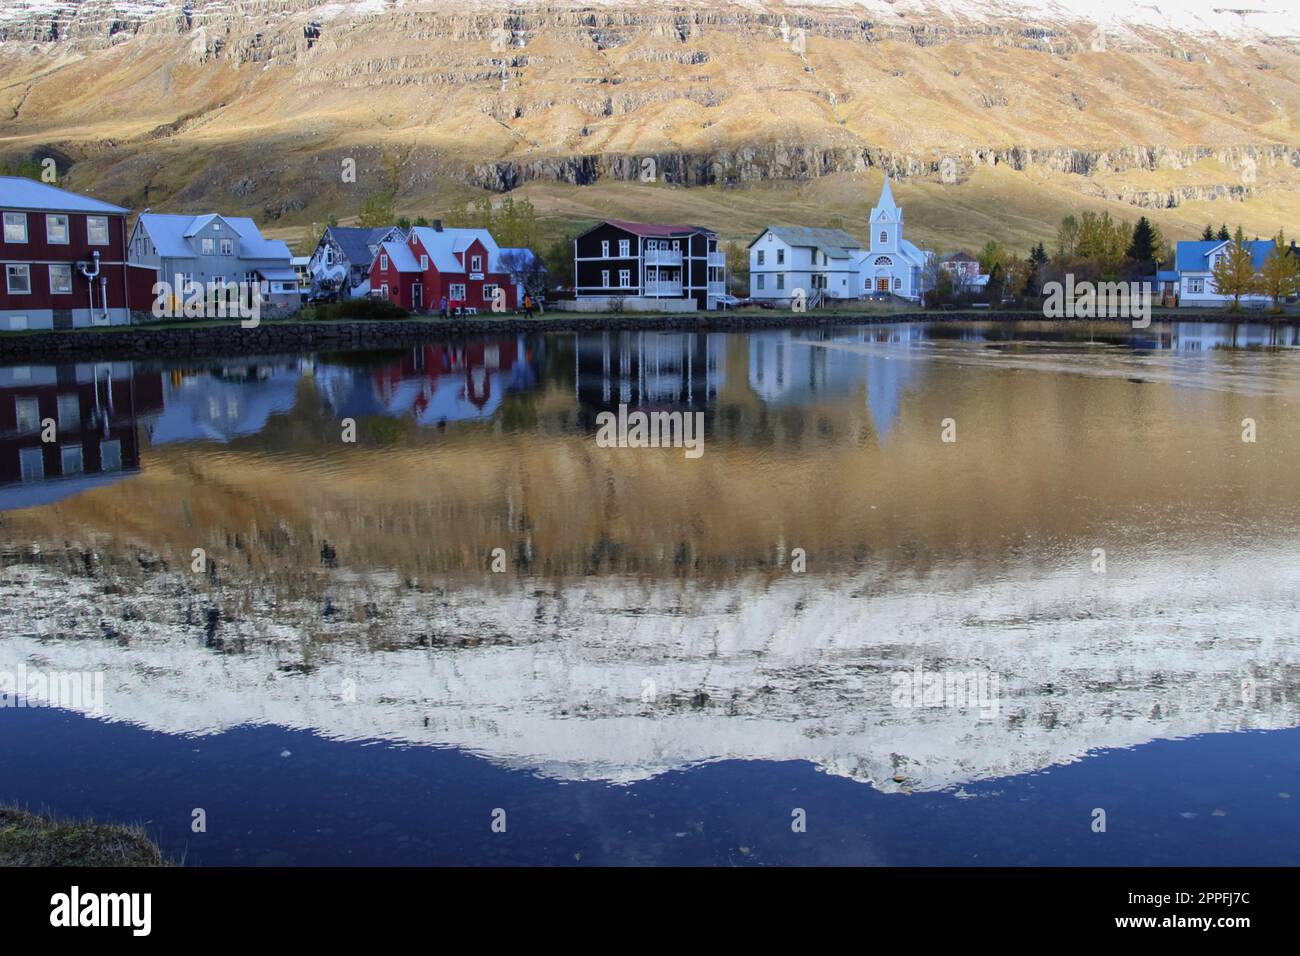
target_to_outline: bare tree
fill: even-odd
[[[544,313],[543,302],[548,273],[541,259],[529,249],[510,249],[501,254],[499,260],[501,268],[511,276],[512,282],[521,285],[537,306],[539,312]]]

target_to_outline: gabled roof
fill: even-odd
[[[350,264],[360,267],[369,267],[373,258],[371,247],[375,247],[398,227],[393,226],[385,227],[350,227],[328,226],[325,233],[337,244]]]
[[[455,256],[455,252],[463,252],[474,240],[481,241],[488,254],[487,272],[498,272],[499,247],[488,230],[469,228],[444,228],[440,230],[433,227],[416,227],[411,231],[421,243],[435,268],[441,273],[459,273],[468,271]]]
[[[1211,254],[1230,244],[1230,240],[1218,240],[1202,241],[1180,241],[1176,246],[1175,269],[1180,272],[1212,272]],[[1253,267],[1257,270],[1261,268],[1265,260],[1274,247],[1274,240],[1249,240],[1244,242],[1244,246],[1251,255]]]
[[[612,219],[606,219],[603,224],[607,224],[639,236],[651,238],[670,237],[683,237],[697,233],[701,233],[711,236],[717,235],[713,231],[703,227],[691,225],[659,224],[651,224]]]
[[[838,259],[849,258],[850,251],[862,248],[862,243],[842,229],[778,226],[769,227],[748,246],[751,247],[769,231],[791,247],[808,247],[820,249],[830,258]]]
[[[194,223],[210,224],[217,214],[197,216],[150,213],[142,213],[137,224],[145,229],[160,256],[170,258],[188,258],[198,254],[186,238],[195,234]],[[245,217],[226,217],[222,218],[240,237],[238,256],[242,259],[291,259],[292,255],[286,244],[279,240],[266,240],[253,220]]]
[[[44,211],[127,214],[127,209],[43,183],[22,177],[0,176],[0,207],[9,210],[35,210]]]
[[[409,246],[403,242],[390,242],[381,244],[381,251],[389,256],[390,262],[393,268],[400,272],[420,272],[420,266]]]
[[[947,263],[955,263],[960,262],[964,263],[971,262],[977,262],[978,260],[965,251],[957,251],[944,257],[941,261]]]

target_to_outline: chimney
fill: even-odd
[[[437,232],[443,232],[443,221],[440,219],[435,219],[432,223],[432,228]]]

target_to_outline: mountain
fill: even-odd
[[[460,4],[439,0],[217,2],[213,0],[17,0],[0,13],[0,164],[53,156],[67,185],[133,206],[167,210],[214,208],[253,216],[295,239],[305,223],[355,215],[367,196],[393,191],[400,213],[435,216],[478,195],[515,190],[534,201],[552,233],[603,215],[693,220],[746,240],[773,219],[819,226],[837,217],[859,233],[883,172],[895,175],[913,239],[946,247],[997,238],[1017,246],[1049,235],[1064,212],[1103,208],[1130,220],[1147,213],[1173,238],[1193,238],[1207,221],[1237,223],[1262,236],[1300,221],[1300,36],[1283,0],[1267,0],[1236,11],[1201,0],[1170,7],[1075,0],[1044,4],[966,0],[835,2],[528,2]],[[346,160],[356,162],[356,182],[344,181]]]

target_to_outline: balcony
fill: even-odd
[[[718,267],[726,267],[726,253],[720,252],[712,252],[708,253],[708,265]]]
[[[647,266],[681,266],[684,257],[680,250],[661,250],[645,250],[644,255],[644,261]]]
[[[660,280],[648,280],[645,284],[644,294],[648,296],[671,297],[681,297],[683,293],[683,283]]]
[[[726,283],[723,281],[711,281],[707,283],[707,293],[711,295],[718,295],[726,293]]]

